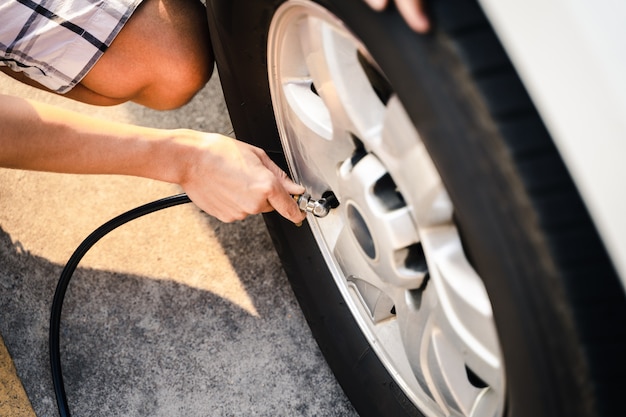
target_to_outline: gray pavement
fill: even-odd
[[[319,352],[290,289],[260,216],[255,216],[234,224],[223,224],[189,204],[154,214],[118,229],[97,245],[83,260],[73,278],[64,307],[61,341],[67,392],[74,416],[356,416]],[[0,170],[0,331],[37,416],[57,416],[50,377],[47,343],[49,310],[56,282],[65,262],[84,237],[108,219],[138,205],[179,192],[176,186],[138,178],[107,176],[81,176],[4,170]],[[184,127],[229,133],[230,126],[216,76],[191,104],[172,112],[155,112],[132,104],[106,108],[86,106],[31,89],[0,75],[0,93],[21,95],[119,121],[166,128]]]

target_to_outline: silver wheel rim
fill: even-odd
[[[397,97],[393,94],[383,97],[372,86],[371,69],[381,72],[359,40],[329,11],[312,2],[296,0],[284,3],[277,11],[271,24],[268,41],[268,66],[271,95],[280,136],[294,179],[317,198],[330,189],[342,203],[326,217],[318,219],[309,215],[308,221],[336,283],[359,326],[384,365],[409,398],[425,415],[498,416],[503,415],[505,392],[504,371],[489,298],[482,281],[467,259],[453,217],[454,210],[440,177],[417,132]]]

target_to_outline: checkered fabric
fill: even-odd
[[[115,37],[142,0],[0,0],[0,65],[9,67],[13,70],[23,72],[29,77],[50,89],[59,93],[65,93],[75,86],[88,72],[107,49]]]

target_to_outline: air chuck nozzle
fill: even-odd
[[[310,194],[306,193],[294,196],[300,210],[305,212],[312,213],[316,217],[322,218],[328,215],[331,209],[335,208],[340,204],[332,191],[328,191],[324,193],[323,198],[318,200],[312,199]]]

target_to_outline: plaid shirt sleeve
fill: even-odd
[[[79,83],[106,50],[139,4],[141,0],[0,0],[0,65],[8,67],[14,71],[23,72],[28,76],[46,87],[59,93],[65,93]]]

